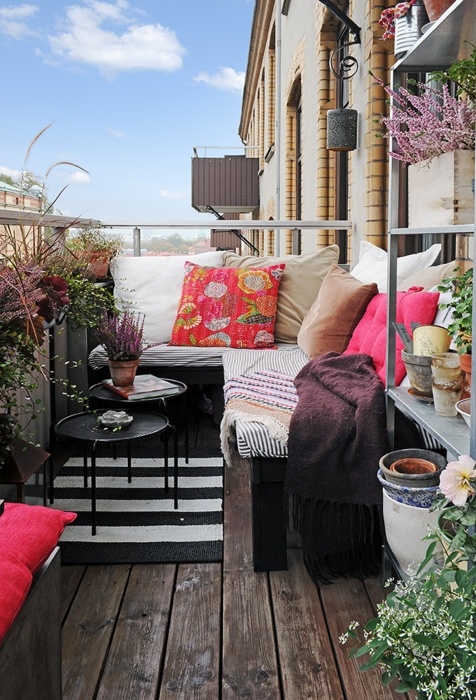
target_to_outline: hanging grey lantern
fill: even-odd
[[[357,111],[353,109],[343,108],[339,109],[328,110],[327,115],[327,149],[337,151],[348,151],[355,150],[357,146]]]

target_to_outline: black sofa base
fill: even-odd
[[[284,483],[286,464],[286,460],[281,458],[273,458],[253,457],[251,467],[252,528],[253,550],[253,566],[255,572],[287,570],[287,541],[286,514],[287,510],[284,495]]]

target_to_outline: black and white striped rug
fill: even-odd
[[[127,482],[127,459],[98,458],[96,486],[97,504],[97,535],[91,536],[91,509],[90,490],[83,487],[83,458],[71,458],[55,479],[55,499],[53,507],[78,513],[77,519],[65,529],[60,541],[62,563],[81,564],[187,562],[221,561],[223,550],[223,459],[215,457],[190,459],[188,465],[183,458],[179,459],[178,510],[173,509],[173,491],[172,464],[169,463],[169,492],[165,494],[162,460],[151,458],[132,458],[132,483]]]

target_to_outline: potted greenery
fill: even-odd
[[[475,498],[476,478],[475,461],[465,454],[456,462],[449,462],[440,479],[441,498],[433,507],[440,508],[446,506],[445,517],[457,526],[450,548],[438,528],[427,538],[432,541],[417,574],[406,582],[398,582],[384,601],[377,606],[377,617],[366,624],[362,646],[354,647],[350,654],[357,657],[368,655],[368,661],[360,668],[364,670],[379,667],[383,670],[382,683],[387,684],[396,681],[395,692],[415,691],[419,700],[456,700],[476,698],[476,657],[475,651],[476,601],[476,567],[469,565],[476,557],[476,536],[473,531],[476,521],[476,502]],[[358,623],[352,622],[340,641],[345,644],[349,638],[360,641],[357,633]]]
[[[448,326],[448,331],[452,334],[456,348],[460,356],[460,365],[466,376],[465,381],[466,394],[469,394],[471,383],[472,351],[472,316],[473,294],[473,268],[463,271],[458,268],[455,275],[445,278],[437,288],[441,292],[447,294],[447,299],[440,304],[440,308],[448,309],[451,315],[451,320]]]
[[[144,317],[127,310],[117,310],[112,313],[105,312],[102,316],[101,322],[95,330],[95,334],[99,343],[104,346],[107,356],[112,379],[114,386],[129,386],[133,384],[142,353],[148,348],[157,344],[148,344],[144,338]]]
[[[120,236],[114,235],[110,235],[96,228],[87,228],[89,229],[79,230],[69,233],[66,239],[66,247],[70,253],[72,253],[77,260],[86,264],[89,271],[96,280],[107,276],[109,266],[111,259],[119,254],[123,247],[123,240]]]

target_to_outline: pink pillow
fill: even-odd
[[[274,330],[278,292],[285,265],[279,264],[261,268],[225,268],[202,267],[187,261],[185,265],[185,275],[182,288],[182,294],[172,334],[171,345],[184,346],[249,348],[272,347],[274,342]]]
[[[387,310],[387,294],[378,294],[370,301],[364,314],[354,331],[347,348],[343,354],[365,353],[372,357],[376,371],[384,385],[386,381],[386,332]],[[432,324],[436,314],[439,297],[439,292],[424,292],[414,288],[404,292],[397,292],[396,307],[396,320],[400,323],[404,323],[411,336],[412,333],[412,322],[426,325]],[[404,378],[406,370],[401,355],[403,344],[401,340],[397,335],[396,345],[395,383],[397,387]]]
[[[40,506],[32,506],[19,503],[5,503],[3,515],[0,515],[0,561],[7,560],[19,562],[24,565],[33,573],[39,569],[54,549],[66,525],[76,519],[76,513],[62,511]]]
[[[5,637],[21,608],[28,594],[32,581],[32,574],[27,567],[17,561],[0,558],[0,643],[2,643]]]

